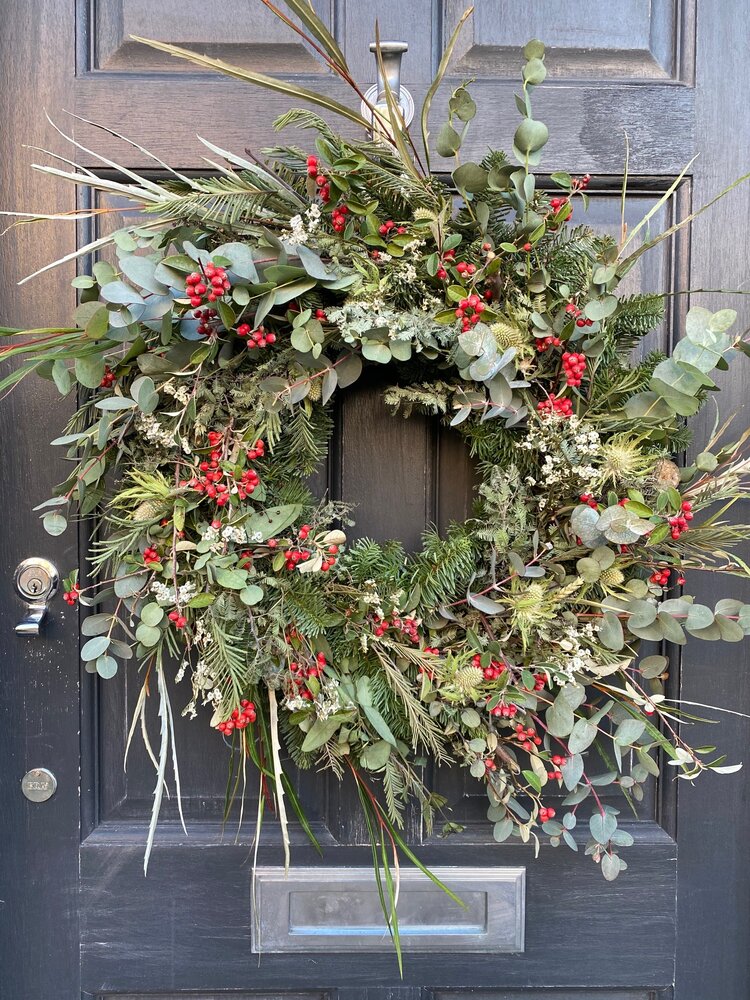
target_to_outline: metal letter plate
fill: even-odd
[[[256,918],[253,922],[252,951],[261,953],[310,952],[379,952],[393,948],[383,917],[373,871],[369,868],[292,867],[286,876],[282,867],[258,867],[255,873]],[[457,952],[508,953],[524,951],[525,903],[525,869],[520,867],[487,869],[448,867],[432,869],[465,903],[466,909],[460,907],[418,870],[402,869],[398,907],[399,927],[402,949],[414,952]]]

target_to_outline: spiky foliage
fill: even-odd
[[[476,539],[467,526],[455,523],[450,526],[444,539],[434,530],[427,531],[423,536],[423,549],[411,562],[409,584],[411,588],[418,588],[421,595],[421,604],[426,608],[432,608],[447,597],[455,596],[464,592],[475,570],[476,552]]]
[[[641,339],[660,325],[664,318],[665,311],[664,296],[654,293],[633,295],[620,300],[611,328],[616,351],[625,356],[639,343]]]

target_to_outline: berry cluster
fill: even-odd
[[[237,472],[234,473],[234,477],[237,481],[237,494],[240,500],[244,500],[253,493],[260,483],[260,479],[258,473],[253,469],[246,469],[239,477]],[[218,506],[224,506],[227,501],[225,498],[226,494],[222,491],[222,495],[217,500]],[[221,499],[225,502],[220,503]]]
[[[488,772],[495,771],[496,769],[496,764],[493,758],[489,757],[484,759],[484,763],[485,767]]]
[[[169,620],[172,621],[177,629],[183,629],[187,624],[187,618],[181,614],[177,609],[173,609],[168,615]]]
[[[220,298],[231,287],[224,268],[216,265],[209,261],[203,266],[203,274],[196,272],[189,274],[186,279],[186,290],[189,297],[191,306],[196,307],[201,305],[205,296],[207,301],[213,302]]]
[[[221,457],[221,451],[214,450],[209,453],[209,458],[202,461],[199,466],[200,471],[204,474],[203,478],[195,476],[184,484],[216,501],[219,506],[225,506],[228,501],[228,486],[222,482],[224,474],[219,467],[219,461]]]
[[[327,664],[327,659],[323,653],[318,653],[314,663],[309,666],[295,661],[290,663],[290,671],[292,675],[292,683],[297,689],[297,695],[305,699],[310,701],[314,700],[314,695],[307,685],[307,680],[312,677],[316,678],[322,674]]]
[[[518,706],[514,704],[506,704],[502,703],[497,705],[490,710],[490,714],[495,717],[508,718],[514,718],[518,711]]]
[[[539,818],[542,824],[553,818],[556,814],[555,808],[548,807],[541,807],[539,811]]]
[[[573,406],[572,401],[568,398],[558,398],[555,394],[551,394],[547,400],[540,401],[537,405],[537,410],[542,416],[557,415],[567,418],[573,415]]]
[[[556,197],[551,199],[550,200],[550,206],[554,212],[558,212],[564,205],[568,204],[569,200],[568,197]]]
[[[247,461],[254,461],[265,456],[265,444],[262,439],[258,439],[250,449],[246,453]]]
[[[651,582],[662,587],[668,586],[672,568],[667,567],[663,568],[656,568],[649,578],[650,582]]]
[[[551,758],[551,762],[556,769],[548,772],[548,777],[552,780],[563,780],[563,774],[559,769],[565,762],[565,758],[559,755],[553,755]]]
[[[331,217],[332,227],[336,233],[342,233],[346,226],[346,217],[349,210],[346,205],[341,205],[336,208],[334,208]]]
[[[104,374],[100,382],[100,388],[110,388],[116,383],[116,376],[106,364]]]
[[[194,331],[202,337],[210,337],[212,333],[216,333],[216,328],[213,324],[214,320],[219,316],[215,309],[209,309],[207,305],[205,309],[196,309],[193,315],[198,321],[198,325]]]
[[[476,273],[477,268],[473,263],[459,262],[456,266],[457,272],[461,275],[468,275],[470,276]]]
[[[446,280],[448,276],[447,266],[449,266],[453,263],[455,256],[455,250],[449,250],[444,253],[439,267],[436,273],[436,277],[440,280]]]
[[[524,727],[522,723],[518,723],[515,727],[515,731],[521,747],[523,749],[530,753],[534,751],[535,747],[542,745],[542,739],[536,733],[534,727]]]
[[[499,678],[503,672],[507,669],[507,665],[504,663],[493,658],[488,666],[482,667],[480,654],[475,654],[472,659],[472,664],[475,668],[482,669],[485,680],[493,680]]]
[[[580,385],[586,370],[586,359],[585,354],[565,351],[562,356],[562,363],[568,386],[575,387]]]
[[[536,348],[538,352],[542,353],[553,347],[561,346],[561,339],[556,336],[547,336],[542,338],[537,338]]]
[[[434,676],[434,669],[421,664],[418,667],[418,674],[426,674],[431,681]],[[435,655],[440,655],[440,649],[437,647],[425,646],[423,652]]]
[[[153,564],[161,565],[161,557],[156,548],[150,547],[145,547],[143,554],[144,565],[149,566]]]
[[[547,681],[545,674],[541,673],[537,673],[533,675],[533,688],[526,688],[526,690],[532,690],[536,692],[543,690],[545,688]]]
[[[235,709],[228,720],[220,723],[216,726],[217,730],[226,736],[230,735],[235,730],[242,730],[252,723],[256,722],[256,713],[254,704],[246,699],[241,700],[241,709]]]
[[[566,314],[570,315],[575,321],[577,327],[580,328],[588,327],[593,325],[593,320],[590,319],[583,316],[582,312],[574,303],[570,302],[566,305],[565,310]]]
[[[310,559],[312,554],[310,550],[301,548],[292,547],[286,550],[285,556],[286,560],[285,567],[288,571],[293,571],[300,562],[305,562]]]
[[[598,509],[598,503],[591,493],[584,493],[580,495],[580,502],[587,505],[593,509]]]
[[[74,583],[69,591],[66,591],[63,595],[64,601],[71,606],[75,605],[81,593],[81,589],[77,583]]]
[[[379,227],[379,235],[386,237],[390,235],[394,232],[400,235],[404,234],[407,229],[403,226],[397,226],[393,220],[389,219]]]
[[[688,522],[693,519],[692,506],[690,502],[685,501],[681,505],[681,514],[667,519],[671,529],[671,538],[677,540],[682,534],[688,530]]]
[[[379,619],[374,631],[375,636],[381,637],[391,628],[400,631],[415,644],[419,642],[418,625],[416,619],[409,616],[402,618],[394,615],[392,619],[383,618]]]
[[[248,323],[242,323],[237,328],[237,335],[242,338],[247,338],[247,349],[264,348],[275,343],[277,338],[275,333],[268,331],[262,326],[254,330],[251,327]]]
[[[330,200],[330,182],[327,176],[319,171],[319,162],[317,156],[309,155],[306,162],[308,177],[314,178],[316,186],[318,187],[321,199],[325,204]]]
[[[486,304],[475,292],[466,298],[461,299],[455,311],[456,317],[462,320],[462,329],[465,332],[480,321],[482,312],[486,309]]]

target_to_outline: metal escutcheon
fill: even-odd
[[[57,781],[53,773],[45,768],[37,768],[27,771],[21,781],[21,786],[24,796],[30,801],[37,803],[45,802],[53,796],[57,787]]]

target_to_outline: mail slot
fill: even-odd
[[[376,952],[390,950],[393,945],[386,927],[372,868],[342,868],[294,867],[287,873],[280,867],[258,867],[255,874],[255,911],[252,946],[254,952]],[[495,953],[524,951],[525,868],[478,869],[445,867],[432,869],[465,903],[462,908],[418,870],[402,870],[398,906],[399,927],[402,949],[414,952],[440,952],[463,951]]]

